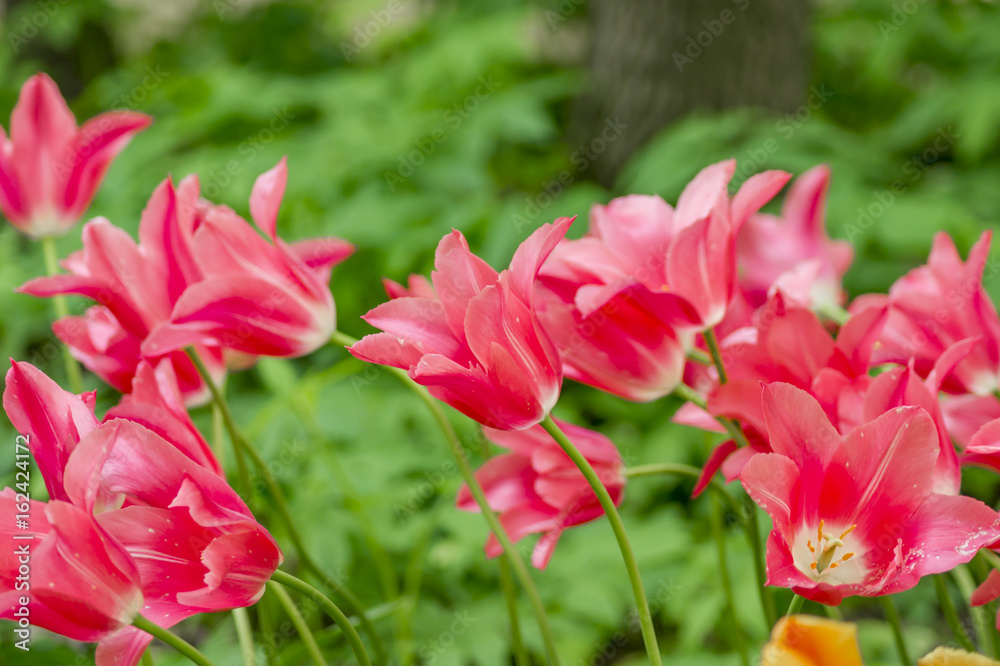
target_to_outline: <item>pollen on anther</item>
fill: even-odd
[[[844,554],[842,558],[842,561],[847,561],[852,558],[855,554],[856,553],[850,552],[845,554]]]
[[[815,549],[811,543],[811,540],[807,540],[807,546],[809,549],[811,553],[815,553]]]
[[[817,569],[817,564],[816,562],[813,562],[810,564],[810,568],[814,570]]]

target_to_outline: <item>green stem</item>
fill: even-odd
[[[221,413],[217,405],[212,403],[212,416],[211,427],[212,437],[210,445],[220,465],[225,469],[225,446],[224,435],[225,427],[223,422]],[[245,460],[240,457],[237,464],[239,474],[241,468],[244,474],[246,473]]]
[[[232,612],[244,665],[247,666],[256,666],[257,662],[256,657],[256,651],[248,612],[246,608],[234,608]]]
[[[740,425],[736,422],[726,417],[725,416],[712,416],[724,427],[727,432],[737,443],[741,447],[749,446],[749,443]],[[705,399],[692,388],[682,383],[675,387],[673,393],[679,398],[685,401],[690,402],[703,409],[707,409],[707,403]]]
[[[776,620],[776,612],[771,591],[766,584],[766,573],[764,559],[764,548],[761,542],[756,506],[749,508],[746,524],[746,531],[753,555],[760,599],[764,614],[769,626],[773,625]],[[703,337],[708,347],[721,384],[727,383],[727,376],[714,332],[711,328],[703,332]],[[724,417],[716,417],[731,435],[740,447],[750,445],[740,425]]]
[[[311,439],[320,446],[340,489],[343,493],[346,506],[353,514],[372,557],[384,596],[391,600],[399,595],[398,585],[389,554],[379,541],[373,527],[374,523],[367,511],[356,487],[341,463],[333,442],[325,435],[316,418],[314,410],[309,409],[298,400],[293,400],[293,408],[298,415]]]
[[[308,653],[317,666],[328,666],[320,650],[313,633],[288,593],[281,585],[269,581],[267,586],[275,595],[302,639]]]
[[[154,663],[152,655],[151,650],[147,648],[144,652],[141,658],[140,662],[141,666],[154,666]]]
[[[885,617],[891,626],[900,662],[902,666],[909,666],[914,662],[910,661],[902,631],[900,616],[890,596],[886,595],[879,598],[883,606]]]
[[[947,587],[944,573],[932,576],[941,609],[955,638],[962,647],[969,651],[974,652],[975,648],[964,628],[956,610]]]
[[[727,608],[732,628],[733,646],[739,654],[743,665],[748,666],[750,663],[745,641],[745,637],[737,615],[736,608],[726,555],[725,532],[723,527],[717,499],[713,498],[711,510],[711,530],[716,543],[719,562],[719,571],[720,579],[726,598]]]
[[[434,528],[434,523],[428,523],[415,542],[404,574],[402,606],[398,617],[400,662],[403,666],[409,666],[416,662],[411,619],[419,598],[424,569],[422,565]]]
[[[516,666],[530,666],[530,661],[522,640],[517,607],[517,591],[512,577],[509,560],[505,557],[500,559],[499,563],[501,588],[505,599],[510,625],[512,649],[515,659]]]
[[[771,588],[766,585],[767,577],[763,550],[761,546],[759,522],[756,505],[751,505],[748,509],[748,515],[744,523],[745,530],[754,561],[755,573],[757,580],[757,586],[761,604],[768,626],[773,626],[777,619],[777,613]]]
[[[677,463],[654,463],[627,468],[623,471],[626,478],[637,478],[646,476],[675,475],[698,479],[701,475],[701,470],[694,466]],[[740,517],[743,512],[742,506],[738,500],[727,492],[719,481],[712,479],[709,484],[710,488],[726,500],[735,514]]]
[[[621,551],[631,584],[637,608],[642,633],[648,657],[654,666],[660,666],[662,663],[654,627],[636,559],[623,524],[610,494],[589,462],[552,419],[547,415],[540,425],[549,433],[580,470],[594,491],[611,525]]]
[[[712,365],[711,357],[696,349],[690,349],[686,355],[687,359],[698,364],[708,366]]]
[[[425,404],[443,433],[463,479],[480,509],[489,527],[498,539],[504,552],[509,557],[514,573],[527,595],[537,620],[549,663],[556,666],[560,663],[548,618],[540,595],[523,559],[511,542],[495,513],[489,505],[484,493],[474,475],[458,437],[439,404],[426,389],[412,380],[405,371],[391,367],[385,368],[410,388]],[[331,337],[332,342],[349,346],[353,345],[357,340],[337,330]]]
[[[213,666],[212,662],[193,646],[167,629],[163,628],[142,616],[138,614],[133,622],[134,626],[160,640],[173,648],[182,655],[198,666]]]
[[[839,325],[845,324],[849,318],[849,312],[843,308],[833,303],[825,303],[818,306],[815,313],[834,322]]]
[[[381,638],[367,617],[364,607],[360,600],[337,581],[325,575],[306,550],[303,540],[294,522],[284,494],[262,456],[242,433],[223,395],[212,379],[205,366],[194,350],[189,348],[188,353],[209,389],[213,400],[219,409],[234,446],[234,450],[245,452],[257,468],[271,496],[296,551],[304,567],[325,584],[330,584],[336,593],[348,602],[361,619],[364,630],[368,633],[380,663],[385,662],[387,657]]]
[[[987,636],[991,654],[993,654],[995,658],[1000,659],[1000,637],[990,617],[984,613],[986,623],[983,629]],[[985,581],[989,574],[990,570],[990,565],[985,557],[975,557],[971,564],[976,568],[976,572],[979,579]],[[985,549],[981,549],[978,554],[981,554],[991,552]]]
[[[805,601],[805,598],[797,594],[793,594],[793,596],[787,611],[785,615],[788,616],[798,613],[801,609]]]
[[[61,346],[67,380],[71,390],[77,394],[84,392],[81,373],[79,365],[67,346],[63,343]],[[41,238],[41,242],[47,274],[52,277],[59,274],[58,256],[54,237],[48,236]],[[57,319],[62,319],[68,315],[68,309],[67,302],[64,296],[60,294],[52,297],[53,307]]]
[[[276,570],[272,577],[272,581],[293,589],[316,602],[334,621],[347,638],[358,662],[362,666],[371,666],[371,662],[360,637],[348,618],[334,603],[317,589],[305,582],[281,570]]]
[[[773,597],[770,589],[766,585],[766,573],[763,558],[759,548],[757,517],[755,507],[750,510],[748,518],[743,505],[734,497],[725,490],[721,483],[714,479],[708,485],[729,503],[735,515],[739,518],[747,537],[754,558],[755,572],[758,583],[758,590],[768,626],[773,626],[776,619]],[[701,470],[689,465],[670,463],[654,463],[625,469],[624,474],[629,478],[663,474],[674,474],[696,478],[700,478]]]
[[[702,332],[702,335],[718,374],[720,384],[727,383],[727,375],[724,366],[719,348],[713,329],[709,328]]]
[[[261,633],[265,638],[264,660],[267,666],[272,666],[277,663],[276,654],[276,640],[275,621],[276,611],[271,603],[271,597],[265,594],[259,602],[254,607],[256,610]]]
[[[833,620],[840,622],[844,621],[844,617],[842,613],[838,607],[824,604],[821,604],[827,617]]]
[[[970,614],[978,636],[979,651],[985,654],[990,651],[991,636],[994,631],[994,624],[986,608],[981,607],[970,607]],[[966,565],[961,565],[950,571],[967,604],[977,586]]]

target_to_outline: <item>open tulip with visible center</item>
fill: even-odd
[[[835,606],[847,595],[876,596],[901,592],[914,586],[922,576],[944,572],[971,560],[980,548],[1000,538],[1000,516],[982,502],[968,497],[932,492],[941,445],[933,419],[918,406],[898,407],[842,435],[834,428],[816,400],[803,390],[777,382],[764,388],[763,405],[768,437],[774,452],[754,455],[742,470],[741,482],[754,501],[771,516],[774,526],[767,544],[768,584],[788,588],[807,598]]]

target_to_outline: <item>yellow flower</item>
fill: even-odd
[[[773,628],[770,641],[763,648],[761,666],[863,666],[857,639],[856,626],[851,623],[839,622],[809,615],[793,615],[781,618]]]
[[[1000,662],[986,657],[982,655],[951,648],[939,647],[918,661],[918,666],[1000,666]]]

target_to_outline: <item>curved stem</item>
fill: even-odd
[[[732,628],[732,635],[734,647],[739,654],[743,666],[749,666],[750,662],[746,647],[745,637],[737,615],[736,608],[726,555],[725,534],[717,500],[713,498],[711,502],[711,530],[716,544],[719,562],[719,572],[722,586],[725,594],[728,612]]]
[[[303,540],[294,522],[284,494],[262,456],[242,433],[224,397],[196,352],[192,348],[188,348],[188,353],[210,391],[213,401],[218,407],[235,449],[247,454],[258,470],[271,496],[296,551],[304,567],[325,584],[329,584],[337,594],[346,600],[361,619],[362,625],[371,640],[379,662],[385,662],[388,656],[381,638],[367,617],[364,607],[360,600],[337,581],[325,575],[306,550]]]
[[[842,613],[838,607],[822,604],[825,614],[831,619],[840,622],[844,622],[844,617]]]
[[[642,633],[648,657],[654,666],[660,666],[662,663],[654,627],[636,559],[623,524],[613,501],[604,485],[590,463],[562,431],[549,415],[539,424],[549,433],[580,470],[594,491],[607,516],[619,545],[628,574],[635,599]]]
[[[712,365],[712,361],[710,356],[705,354],[697,349],[691,349],[686,354],[687,360],[703,365],[708,366]]]
[[[79,394],[83,392],[82,376],[79,365],[66,344],[60,344],[68,383],[71,390],[75,393]],[[48,236],[42,238],[41,242],[47,274],[51,276],[59,275],[59,271],[57,251],[54,237]],[[52,297],[53,307],[57,319],[62,319],[68,315],[68,309],[67,302],[64,296],[60,294]]]
[[[970,614],[979,640],[979,651],[985,654],[991,651],[993,645],[994,623],[992,618],[984,606],[970,607]],[[975,581],[966,565],[960,565],[950,572],[954,578],[955,582],[966,601],[968,603],[976,587]],[[984,548],[978,552],[984,552]]]
[[[317,666],[328,666],[319,648],[314,635],[300,612],[287,592],[281,585],[269,580],[267,587],[272,590],[302,639],[308,653]]]
[[[713,415],[713,418],[720,423],[731,437],[742,447],[749,446],[749,443],[740,425],[736,422],[726,417]],[[707,401],[691,387],[681,383],[676,386],[673,392],[675,396],[685,401],[690,402],[707,411]]]
[[[138,614],[133,622],[134,626],[167,644],[198,666],[213,666],[212,662],[193,646],[167,629],[163,628],[142,616]]]
[[[935,575],[932,576],[941,609],[957,642],[965,649],[971,652],[975,651],[974,645],[966,632],[958,615],[950,595],[944,575]]]
[[[246,608],[241,607],[232,609],[232,614],[236,630],[242,656],[244,666],[256,666],[257,662],[252,630],[248,612]]]
[[[753,555],[760,599],[765,618],[770,626],[776,621],[776,613],[772,594],[766,583],[766,572],[764,560],[764,547],[761,542],[759,524],[756,506],[749,507],[746,525],[746,531]],[[727,376],[713,329],[708,329],[702,333],[708,347],[721,384],[727,383]],[[750,445],[740,424],[724,417],[716,417],[741,448]],[[704,399],[699,406],[705,407]]]
[[[346,615],[328,598],[318,590],[307,583],[281,570],[277,570],[272,577],[272,581],[293,589],[316,602],[334,621],[346,637],[358,661],[361,666],[371,666],[371,661],[357,632]]]
[[[510,568],[509,558],[503,557],[499,561],[500,579],[501,587],[505,601],[510,625],[511,641],[516,666],[529,666],[530,662],[522,640],[517,607],[517,594]]]
[[[805,598],[797,594],[792,593],[794,594],[787,611],[786,611],[785,615],[788,616],[798,613],[801,609],[805,601]]]
[[[719,377],[719,381],[723,384],[727,382],[727,376],[721,356],[718,344],[713,329],[709,328],[702,332],[703,338],[709,350],[710,355],[715,366]]]
[[[522,557],[511,542],[495,513],[489,505],[485,495],[470,466],[460,441],[440,406],[425,389],[411,380],[405,372],[398,371],[397,375],[405,379],[406,383],[418,394],[425,403],[444,434],[458,466],[461,475],[488,524],[508,556],[515,574],[528,597],[536,618],[550,664],[556,666],[560,663],[551,629],[541,596]]]
[[[330,469],[343,493],[346,506],[354,516],[371,555],[385,599],[395,599],[399,595],[398,585],[389,554],[379,541],[373,527],[373,522],[354,483],[342,464],[333,444],[323,431],[318,422],[314,411],[308,408],[298,400],[293,400],[293,409],[299,417],[310,437],[321,445]]]
[[[144,652],[141,658],[140,662],[141,666],[154,666],[153,658],[150,650],[147,648]]]
[[[765,618],[769,626],[773,626],[777,619],[775,605],[772,590],[766,585],[767,577],[763,551],[761,547],[759,521],[755,504],[748,508],[748,515],[743,523],[754,561],[755,573],[757,580],[758,591]]]
[[[908,653],[902,631],[900,616],[890,596],[881,596],[880,600],[883,606],[885,617],[891,626],[900,662],[902,666],[909,666],[913,663],[909,658]]]
[[[701,475],[701,470],[694,466],[677,463],[652,463],[624,469],[624,475],[628,478],[637,478],[646,476],[675,475],[698,479]],[[710,488],[726,500],[733,511],[736,515],[741,515],[743,510],[738,500],[728,493],[718,481],[714,479],[708,484]]]
[[[560,664],[548,618],[540,595],[523,559],[511,542],[495,513],[489,505],[480,485],[474,475],[458,437],[439,404],[426,389],[412,380],[404,370],[386,366],[386,370],[398,378],[422,400],[443,433],[463,479],[488,524],[500,543],[504,553],[508,556],[514,572],[526,594],[533,609],[546,651],[549,663],[555,666]],[[348,346],[353,345],[357,340],[339,331],[335,331],[331,337],[332,342]]]

